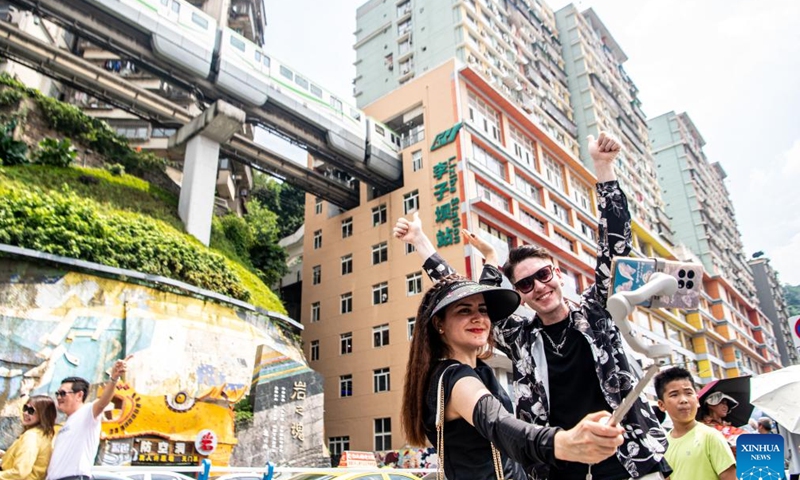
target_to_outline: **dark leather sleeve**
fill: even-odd
[[[492,442],[499,451],[523,465],[528,472],[534,464],[541,464],[556,465],[554,439],[557,432],[562,429],[555,427],[543,427],[524,422],[513,417],[496,398],[488,393],[478,400],[473,411],[473,424],[480,434]]]

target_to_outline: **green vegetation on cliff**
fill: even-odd
[[[230,215],[212,220],[211,249],[186,233],[177,212],[178,201],[174,194],[142,179],[153,180],[167,188],[175,188],[163,172],[167,161],[150,153],[136,151],[104,122],[85,115],[80,109],[45,96],[0,73],[0,243],[12,245],[174,279],[244,301],[265,309],[285,313],[282,303],[264,283],[277,280],[284,273],[286,252],[277,245],[279,228],[276,214],[251,201],[245,218]],[[81,168],[68,165],[78,156],[73,144],[81,152],[93,152],[95,164],[104,168]]]
[[[255,274],[223,255],[201,244],[191,236],[182,232],[180,220],[174,216],[176,201],[166,193],[137,178],[126,175],[114,176],[101,169],[60,168],[29,165],[16,167],[0,167],[0,242],[50,253],[171,278],[248,302],[269,310],[285,312],[280,302]]]

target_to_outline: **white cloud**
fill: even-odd
[[[774,248],[767,252],[768,256],[770,257],[772,266],[779,272],[781,282],[793,285],[800,285],[800,255],[797,254],[800,252],[800,233],[796,233],[786,244]]]
[[[792,176],[800,176],[800,139],[797,139],[791,148],[783,154],[785,162],[782,169],[782,174]]]

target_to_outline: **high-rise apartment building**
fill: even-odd
[[[581,158],[588,159],[586,135],[597,136],[600,131],[610,132],[620,139],[624,146],[624,153],[618,157],[616,168],[621,185],[631,198],[631,212],[635,221],[654,234],[671,243],[672,235],[668,217],[665,212],[654,161],[649,145],[646,118],[637,95],[638,89],[626,72],[623,65],[628,58],[592,8],[580,13],[574,4],[569,4],[555,13],[569,85],[570,96],[581,147]]]
[[[699,257],[708,273],[724,277],[752,303],[755,299],[756,290],[752,274],[746,260],[732,202],[724,182],[726,174],[719,162],[709,162],[703,150],[705,141],[688,115],[684,113],[669,112],[648,120],[648,127],[667,213],[671,218],[676,241],[684,244]]]
[[[772,324],[778,349],[780,353],[781,361],[784,366],[800,364],[800,355],[792,338],[792,331],[793,325],[789,324],[789,313],[783,289],[779,280],[778,274],[771,265],[767,257],[761,256],[753,258],[747,262],[753,273],[758,298],[761,309],[770,320]]]
[[[357,10],[355,95],[359,107],[363,107],[427,71],[453,58],[471,66],[509,100],[519,107],[544,131],[573,156],[578,156],[577,127],[574,123],[559,39],[552,10],[541,0],[443,0],[386,2],[382,0],[370,0]]]

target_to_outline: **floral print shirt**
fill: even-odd
[[[631,222],[626,197],[616,181],[596,184],[600,214],[597,264],[595,271],[595,284],[582,293],[580,305],[570,305],[571,327],[579,331],[591,347],[598,383],[609,406],[615,410],[637,381],[623,348],[620,332],[605,309],[610,281],[612,256],[627,256],[631,248]],[[513,384],[516,400],[516,416],[522,420],[542,426],[549,426],[550,405],[548,404],[549,378],[541,330],[543,326],[537,315],[531,318],[514,314],[507,318],[493,323],[493,332],[498,348],[508,356],[513,364]],[[648,403],[640,398],[622,421],[625,442],[618,448],[616,456],[633,479],[655,471],[663,471],[667,477],[670,470],[663,458],[667,443],[666,436]],[[434,280],[455,272],[437,253],[425,261],[424,267],[429,276]],[[491,285],[500,285],[503,276],[495,266],[485,265],[479,282]],[[532,479],[545,479],[548,475],[549,467],[543,464],[532,472]]]

